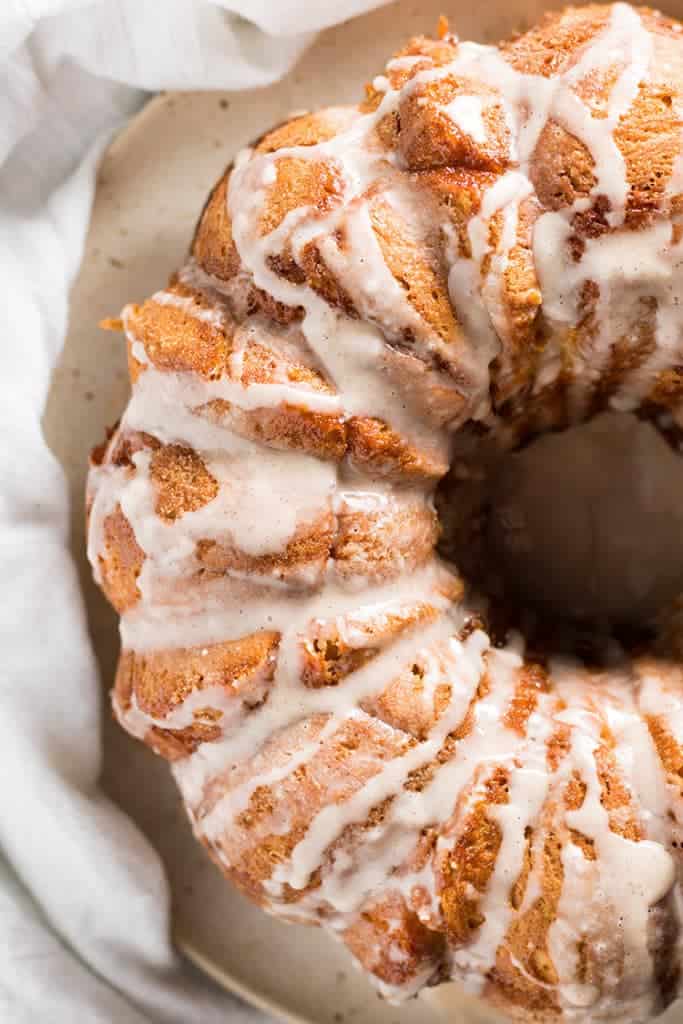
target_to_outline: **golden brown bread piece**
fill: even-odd
[[[482,554],[478,481],[500,453],[614,407],[651,419],[674,446],[680,442],[683,323],[677,300],[683,285],[683,35],[680,25],[651,10],[616,4],[568,8],[496,48],[463,43],[442,24],[438,38],[412,39],[373,81],[359,105],[297,116],[261,137],[217,182],[198,221],[188,261],[163,290],[123,311],[133,395],[120,424],[94,456],[88,498],[90,556],[97,579],[122,618],[122,651],[113,702],[122,725],[170,761],[197,836],[221,870],[271,913],[332,928],[385,995],[398,1000],[452,978],[520,1021],[645,1021],[678,993],[682,938],[678,904],[682,834],[683,698],[679,615],[660,632],[660,649],[605,669],[536,659],[513,637],[494,643],[495,623],[435,550],[440,534],[461,530],[473,565]]]

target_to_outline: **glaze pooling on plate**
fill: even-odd
[[[113,704],[122,725],[170,759],[196,833],[219,865],[251,896],[285,918],[322,924],[345,943],[383,993],[398,1000],[450,977],[524,1019],[645,1019],[676,996],[680,955],[678,864],[681,668],[666,659],[624,657],[609,671],[527,657],[520,637],[494,647],[488,623],[454,569],[434,553],[439,529],[433,499],[438,480],[459,467],[459,443],[477,435],[505,450],[613,407],[649,417],[677,441],[680,401],[679,97],[680,27],[657,15],[618,4],[568,11],[499,49],[460,42],[452,35],[414,41],[377,76],[359,108],[334,108],[284,124],[241,155],[208,199],[188,263],[161,293],[123,312],[134,394],[119,426],[95,460],[89,484],[90,557],[100,583],[120,613],[123,650]]]

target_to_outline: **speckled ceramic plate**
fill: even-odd
[[[44,419],[49,442],[67,471],[73,502],[73,547],[86,597],[93,639],[107,687],[113,679],[118,643],[116,618],[91,582],[84,551],[82,499],[88,451],[120,413],[129,392],[121,337],[97,330],[99,319],[117,314],[126,301],[140,299],[162,285],[170,271],[181,263],[205,195],[236,151],[293,110],[358,99],[364,82],[378,72],[387,56],[410,34],[433,31],[439,13],[446,13],[461,36],[489,42],[534,21],[548,4],[537,0],[489,0],[481,5],[458,0],[404,0],[324,33],[282,84],[249,93],[166,94],[155,98],[112,144],[102,163],[83,267],[72,294],[70,330]],[[172,883],[177,942],[196,963],[219,982],[282,1019],[301,1024],[436,1024],[441,1019],[473,1022],[493,1019],[483,1009],[444,990],[398,1009],[381,1002],[341,948],[318,930],[286,925],[268,918],[228,886],[193,839],[165,764],[129,738],[105,716],[105,787],[137,822],[162,855]]]

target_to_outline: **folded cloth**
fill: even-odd
[[[386,0],[229,0],[220,3],[186,0],[4,0],[0,8],[0,263],[3,285],[0,319],[5,384],[0,410],[0,645],[2,656],[0,694],[0,1018],[9,1024],[188,1022],[194,1024],[261,1019],[259,1015],[214,989],[177,958],[169,942],[169,892],[160,861],[134,825],[98,788],[101,758],[99,682],[67,536],[67,493],[62,470],[45,445],[40,425],[51,376],[65,336],[69,289],[79,268],[93,195],[97,162],[110,135],[145,100],[145,91],[166,88],[251,88],[272,82],[286,72],[319,29],[379,5]]]

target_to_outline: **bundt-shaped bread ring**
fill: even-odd
[[[652,11],[617,4],[567,9],[498,48],[461,42],[444,28],[439,39],[415,38],[374,78],[361,105],[297,116],[239,155],[206,201],[187,262],[163,291],[123,311],[133,395],[118,427],[94,455],[89,484],[89,553],[97,579],[121,617],[122,650],[113,703],[122,726],[170,760],[196,834],[223,871],[272,914],[325,926],[343,941],[385,995],[398,999],[452,978],[522,1020],[646,1020],[678,995],[681,958],[680,890],[683,753],[683,670],[664,657],[626,657],[610,670],[529,658],[515,636],[499,647],[454,567],[436,554],[440,525],[433,499],[437,483],[452,471],[448,502],[458,506],[458,482],[486,446],[500,452],[613,407],[649,418],[677,444],[683,397],[683,37],[680,25]]]

